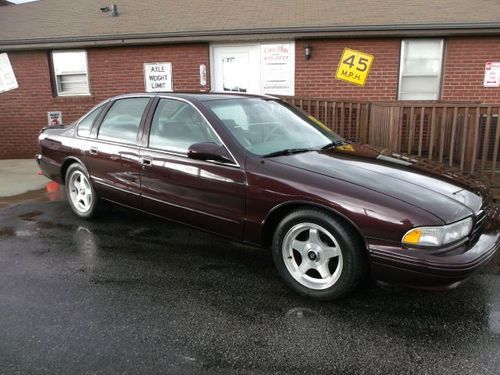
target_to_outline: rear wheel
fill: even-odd
[[[286,284],[301,295],[321,300],[333,300],[344,296],[352,291],[367,274],[367,261],[363,247],[363,243],[355,231],[342,221],[323,211],[312,209],[301,209],[293,212],[283,219],[276,229],[273,239],[273,257],[278,271]]]
[[[85,169],[82,165],[75,163],[70,165],[66,173],[65,186],[66,195],[71,208],[76,215],[85,219],[89,219],[95,216],[97,212],[99,204],[99,198],[95,190]]]

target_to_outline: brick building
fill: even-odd
[[[485,87],[485,65],[489,62],[500,62],[500,3],[484,0],[449,0],[404,2],[393,0],[363,2],[362,9],[355,9],[348,2],[337,0],[238,0],[132,1],[116,0],[116,9],[94,0],[71,2],[63,0],[41,0],[33,3],[0,7],[0,54],[7,54],[18,88],[2,92],[0,84],[0,158],[30,158],[36,151],[36,137],[40,128],[47,125],[47,111],[61,112],[64,123],[73,121],[102,100],[113,95],[144,90],[148,64],[161,63],[168,69],[160,86],[162,90],[185,91],[233,91],[320,98],[334,98],[379,101],[415,100],[452,101],[500,104],[500,87]],[[365,86],[359,86],[334,78],[345,47],[375,56]]]

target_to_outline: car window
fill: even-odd
[[[77,132],[78,135],[84,137],[89,137],[94,122],[100,113],[103,107],[103,105],[99,106],[88,113],[80,120],[78,125]]]
[[[277,101],[257,98],[243,98],[241,99],[224,99],[207,101],[203,104],[213,112],[238,141],[249,151],[258,155],[266,155],[291,149],[319,149],[333,142],[338,142],[342,139],[332,131],[318,121],[312,119]]]
[[[212,142],[221,144],[218,138],[209,125],[196,109],[191,105],[181,101],[170,99],[161,99],[158,104],[152,121],[149,139],[149,147],[162,150],[180,152],[185,153],[192,144],[203,142]]]
[[[92,124],[93,126],[95,120],[99,114],[100,114],[105,103],[102,104],[85,115],[82,118],[78,124],[77,132],[80,137],[88,137],[90,136],[90,132],[92,129]]]
[[[142,116],[150,98],[130,98],[126,99],[120,99],[115,102],[107,113],[99,128],[98,139],[99,139],[129,144],[136,144],[137,136]]]
[[[238,104],[230,103],[224,106],[213,107],[212,109],[216,114],[221,121],[227,126],[234,127],[239,127],[244,129],[248,129],[248,117],[242,106]]]

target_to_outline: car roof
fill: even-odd
[[[152,97],[156,96],[163,97],[171,97],[184,99],[189,100],[195,100],[203,102],[207,101],[216,100],[239,99],[257,98],[268,99],[277,99],[276,97],[265,95],[260,95],[241,93],[223,93],[193,92],[159,92],[155,93],[129,93],[116,96],[109,100],[114,100],[122,98],[133,97]]]

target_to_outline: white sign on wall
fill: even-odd
[[[18,88],[18,84],[11,65],[8,57],[7,53],[0,53],[0,93],[14,89]]]
[[[199,68],[200,80],[200,86],[206,86],[207,84],[207,80],[206,65],[204,64],[200,64]]]
[[[485,64],[484,83],[484,87],[500,87],[500,62],[488,62]]]
[[[48,124],[48,126],[51,126],[62,125],[62,113],[59,111],[50,111],[52,112],[47,112]]]
[[[267,94],[288,95],[294,95],[294,43],[279,43],[275,44],[261,44],[261,67],[262,65],[261,78],[262,92]]]
[[[144,70],[145,92],[156,92],[173,91],[172,80],[172,64],[168,62],[162,63],[144,63]]]

